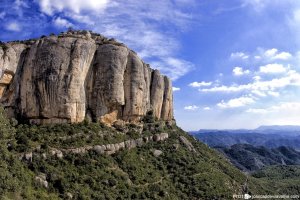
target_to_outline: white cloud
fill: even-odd
[[[287,60],[291,58],[293,56],[288,52],[279,52],[278,49],[274,48],[270,49],[269,49],[264,52],[264,56],[269,59],[274,60]]]
[[[236,53],[231,53],[230,58],[233,59],[248,59],[249,57],[249,55],[248,55],[243,52],[234,52]]]
[[[280,112],[284,111],[282,112],[291,112],[291,113],[296,111],[299,115],[300,107],[300,102],[281,102],[280,104],[273,106],[269,109],[271,111]]]
[[[63,28],[73,27],[74,25],[67,20],[63,18],[59,17],[58,17],[54,19],[53,22],[55,26]]]
[[[267,113],[268,111],[265,109],[259,109],[251,108],[245,111],[248,113],[263,114]]]
[[[172,87],[173,92],[178,91],[180,91],[180,88],[178,87]]]
[[[164,58],[161,58],[161,60],[157,62],[152,62],[150,63],[153,68],[155,68],[159,69],[162,73],[166,74],[173,80],[175,80],[184,75],[190,71],[194,68],[194,65],[190,62],[180,59],[172,57],[168,57]]]
[[[244,96],[241,97],[232,99],[230,99],[230,100],[226,102],[223,99],[221,102],[217,104],[217,106],[224,109],[227,108],[232,108],[243,107],[250,104],[255,103],[254,99],[250,97]]]
[[[246,84],[237,85],[225,86],[227,85],[216,86],[209,88],[200,88],[199,91],[204,92],[248,92],[262,97],[268,95],[274,96],[278,96],[279,95],[277,90],[284,88],[288,86],[300,87],[300,73],[299,73],[294,70],[288,70],[282,77],[274,78],[270,80],[263,81],[262,82],[258,75],[254,77],[254,81],[250,83]]]
[[[116,38],[119,41],[125,43],[128,47],[132,49],[146,62],[150,63],[152,68],[158,69],[164,74],[168,75],[173,81],[194,69],[193,63],[181,58],[177,55],[180,48],[180,43],[176,34],[177,30],[184,31],[190,27],[189,25],[192,21],[193,16],[185,9],[195,5],[196,1],[192,0],[187,0],[173,1],[169,0],[163,1],[158,0],[146,1],[130,0],[126,1],[104,0],[63,0],[38,0],[40,10],[44,13],[51,16],[58,16],[64,19],[69,19],[77,26],[79,22],[81,28],[87,28],[104,35],[104,36]]]
[[[280,93],[279,92],[269,91],[268,92],[268,93],[270,96],[279,97],[280,95]]]
[[[232,86],[227,86],[223,85],[221,86],[217,86],[210,88],[205,88],[199,89],[199,91],[206,92],[237,92],[249,89],[251,86],[246,85]]]
[[[10,31],[18,32],[21,31],[21,27],[19,23],[15,22],[11,22],[7,24],[5,28]]]
[[[299,115],[300,111],[300,104],[299,102],[295,102],[291,101],[292,102],[281,102],[276,105],[271,106],[266,108],[251,108],[247,110],[246,111],[246,112],[251,113],[261,114],[272,113],[279,113],[283,114],[294,115],[294,114]]]
[[[254,76],[253,79],[255,81],[260,81],[261,79],[261,77],[257,75],[258,76]]]
[[[91,26],[95,25],[95,23],[91,18],[91,17],[87,15],[83,15],[74,13],[65,13],[66,17],[70,18],[80,23],[81,23]]]
[[[87,11],[100,12],[104,10],[109,5],[110,1],[108,0],[62,0],[40,0],[39,3],[41,11],[49,15],[53,15],[54,13],[66,11],[70,11],[78,14],[83,11]]]
[[[256,55],[256,56],[253,57],[257,60],[261,59],[261,56]]]
[[[275,64],[268,64],[264,66],[260,66],[260,70],[258,70],[262,73],[282,73],[287,71],[287,69],[281,64],[273,63]]]
[[[291,53],[283,51],[279,51],[278,49],[274,48],[265,50],[261,48],[258,48],[258,53],[257,51],[256,55],[247,54],[243,52],[239,52],[231,53],[230,58],[233,59],[240,59],[244,60],[252,57],[257,61],[265,60],[265,61],[284,60],[289,60],[294,57],[293,56]]]
[[[201,81],[203,82],[193,82],[188,85],[192,87],[197,87],[208,86],[212,85],[212,82],[207,82]]]
[[[241,67],[235,67],[232,72],[234,72],[232,73],[236,76],[241,76],[247,74],[251,73],[250,72],[249,70],[243,70],[243,68]]]
[[[0,19],[4,19],[4,18],[6,14],[6,12],[2,11],[4,12],[0,12]]]
[[[264,53],[265,56],[268,57],[272,57],[276,55],[278,51],[278,50],[274,48],[272,49],[266,50]]]
[[[282,52],[278,54],[273,57],[273,59],[276,59],[287,60],[293,56],[289,53],[287,52]]]
[[[145,1],[130,0],[125,2],[120,1],[112,6],[107,7],[103,14],[93,15],[89,18],[94,20],[95,24],[93,31],[101,33],[109,37],[113,37],[124,43],[130,48],[137,52],[140,57],[146,62],[150,63],[152,68],[159,69],[164,74],[168,75],[174,81],[194,69],[194,64],[178,56],[178,51],[180,48],[180,43],[176,36],[175,30],[184,31],[189,23],[191,23],[191,18],[190,14],[181,10],[181,9],[192,5],[189,0],[180,3],[184,7],[178,7],[175,2],[171,1],[159,1],[161,0]]]
[[[265,92],[258,90],[252,90],[251,93],[256,95],[257,96],[262,97],[266,97],[267,96]]]
[[[209,107],[204,107],[203,110],[211,110],[211,108]]]
[[[199,109],[199,107],[195,105],[191,105],[189,106],[185,106],[184,109],[187,110],[194,111]]]

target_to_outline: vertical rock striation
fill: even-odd
[[[36,40],[29,40],[21,42],[0,43],[0,100],[8,112],[9,116],[24,119],[36,124],[69,122],[74,123],[83,121],[87,116],[95,120],[110,124],[118,120],[122,120],[130,122],[138,122],[148,111],[153,110],[155,117],[165,120],[173,120],[173,106],[172,87],[170,79],[160,74],[158,70],[153,70],[146,64],[131,50],[124,45],[112,39],[108,40],[101,35],[83,31],[65,33],[55,36],[44,37]]]

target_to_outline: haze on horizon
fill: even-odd
[[[210,0],[168,0],[162,1],[158,0],[146,1],[130,0],[125,2],[120,0],[63,0],[2,0],[0,6],[0,41],[6,41],[27,39],[64,31],[71,27],[75,29],[85,29],[100,33],[108,37],[113,37],[127,45],[153,67],[172,78],[174,89],[175,117],[179,126],[187,130],[256,128],[262,125],[300,125],[300,1],[292,0],[230,0],[226,1]]]

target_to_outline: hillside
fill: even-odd
[[[6,134],[6,139],[1,142],[1,148],[5,149],[5,140],[9,149],[1,152],[1,157],[0,174],[1,198],[16,199],[72,199],[120,199],[196,199],[200,197],[204,199],[231,198],[233,194],[243,193],[242,188],[248,178],[232,165],[220,154],[195,140],[183,131],[174,125],[167,125],[160,121],[154,121],[150,115],[144,118],[143,130],[133,125],[124,126],[123,130],[107,127],[98,123],[91,123],[52,125],[31,126],[21,124],[14,127],[8,126],[7,120],[2,118],[1,124],[10,130],[1,129],[1,134]],[[112,154],[111,151],[99,152],[94,146],[111,143],[115,144],[130,139],[135,139],[147,136],[151,136],[164,132],[168,137],[161,140],[154,139],[147,142],[144,139],[142,143],[127,150],[127,146],[121,150]],[[254,192],[263,191],[263,186],[258,185],[251,177],[248,181],[249,191]],[[91,150],[82,151],[82,147],[93,146]]]
[[[228,157],[232,163],[240,169],[244,171],[255,171],[270,165],[300,165],[300,152],[296,151],[289,147],[284,147],[284,146],[272,149],[267,148],[262,146],[258,147],[246,144],[236,144],[229,147],[214,147]]]
[[[300,187],[300,167],[299,165],[295,166],[286,166],[280,165],[282,166],[270,166],[262,169],[258,171],[253,174],[253,177],[257,178],[260,183],[265,185],[269,185],[269,188],[272,188],[273,191],[277,193],[284,193],[284,191],[289,191],[289,194],[299,195],[293,199],[299,199]]]

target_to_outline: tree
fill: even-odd
[[[11,125],[10,121],[7,117],[4,109],[1,105],[0,108],[0,143],[2,143],[10,137],[15,134],[15,128]]]

